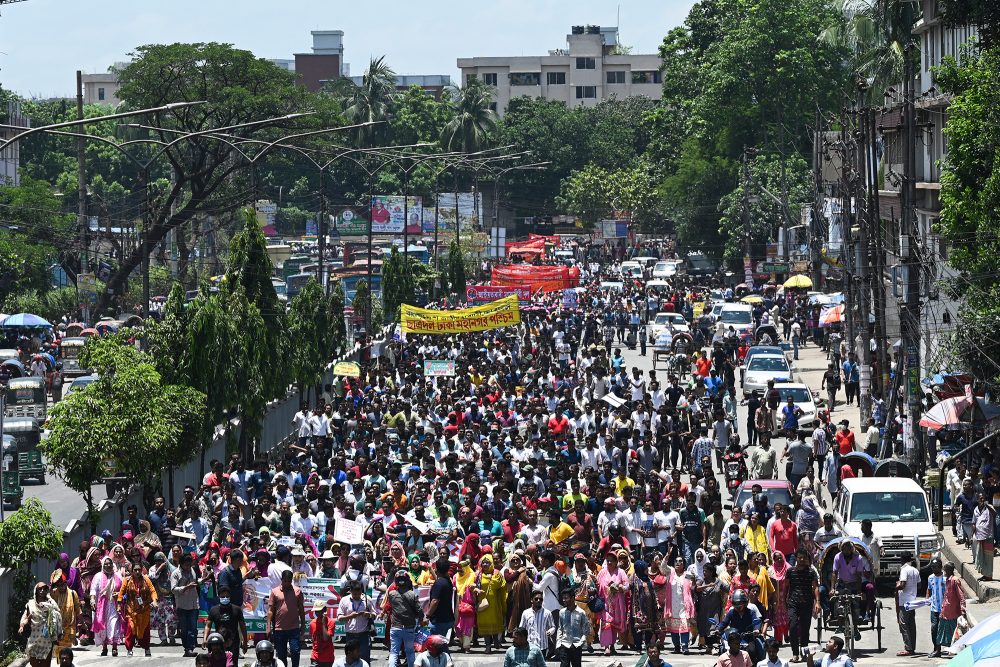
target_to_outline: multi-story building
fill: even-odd
[[[326,83],[342,76],[343,59],[344,51],[343,40],[344,32],[339,30],[310,31],[313,38],[312,53],[294,53],[294,71],[297,75],[301,85],[313,92],[319,91]]]
[[[118,97],[119,85],[117,74],[110,70],[105,72],[82,74],[84,103],[116,106],[121,102]],[[116,63],[114,67],[122,67],[127,63]]]
[[[657,54],[623,54],[619,46],[618,27],[574,26],[566,37],[567,48],[552,50],[543,56],[481,57],[459,58],[457,62],[465,82],[474,76],[497,89],[495,103],[497,112],[502,115],[511,99],[520,96],[539,97],[563,102],[569,106],[592,106],[613,95],[618,97],[643,96],[658,100],[662,97],[661,60]]]
[[[419,87],[438,98],[441,97],[445,89],[451,86],[451,77],[448,75],[396,75],[396,87],[398,91],[403,91],[414,85]],[[352,76],[350,80],[357,85],[361,85],[363,81],[363,76]]]
[[[16,186],[20,185],[18,172],[20,164],[19,143],[16,142],[0,151],[0,186]],[[12,99],[7,101],[2,124],[24,128],[30,127],[30,120],[22,113],[20,100]],[[6,128],[0,128],[0,143],[7,142],[22,131],[18,129]]]

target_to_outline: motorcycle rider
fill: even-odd
[[[740,446],[738,438],[734,438],[731,442],[728,450],[722,457],[722,469],[725,475],[726,485],[732,497],[734,497],[740,484],[748,478],[748,469],[745,454]]]
[[[734,636],[747,639],[746,650],[755,664],[762,659],[765,653],[761,637],[761,633],[764,622],[757,608],[748,604],[748,594],[742,590],[736,590],[732,596],[732,607],[726,614],[719,626],[719,631],[727,642]]]
[[[251,664],[250,667],[286,667],[279,658],[275,657],[274,645],[268,640],[261,640],[255,646],[256,661]]]

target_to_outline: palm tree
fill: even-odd
[[[397,95],[395,72],[390,68],[383,56],[372,60],[363,75],[361,85],[357,85],[350,78],[340,78],[332,85],[331,92],[343,103],[345,116],[351,124],[372,123],[388,120]],[[366,126],[353,131],[353,135],[357,146],[372,146],[387,134],[387,126],[383,124]]]
[[[921,15],[920,4],[910,0],[836,0],[834,4],[840,15],[835,23],[821,32],[818,38],[821,43],[845,48],[850,54],[852,69],[858,78],[867,83],[871,102],[880,104],[885,89],[902,81],[906,58],[919,59],[919,49],[912,49],[908,56],[905,47],[918,45],[918,38],[911,31]]]
[[[491,108],[496,90],[476,77],[471,77],[463,88],[450,88],[449,97],[454,115],[442,131],[442,144],[446,150],[473,153],[483,149],[489,133],[496,126],[498,119],[496,112]]]

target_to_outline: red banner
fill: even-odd
[[[572,272],[569,267],[545,265],[538,266],[532,265],[508,265],[493,267],[491,284],[496,285],[529,287],[533,293],[540,290],[545,291],[555,291],[577,286],[579,279],[579,270]]]

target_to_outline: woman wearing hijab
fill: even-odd
[[[782,643],[788,638],[789,626],[789,618],[787,605],[788,583],[786,577],[789,566],[783,554],[776,550],[772,555],[772,564],[768,571],[768,575],[774,585],[774,592],[772,596],[771,624],[774,629],[774,639]]]
[[[570,574],[570,584],[575,592],[575,599],[578,607],[587,617],[590,623],[590,629],[587,640],[587,646],[590,647],[594,642],[597,616],[590,606],[591,602],[598,596],[597,576],[592,572],[585,553],[579,552],[574,556],[574,566]]]
[[[128,560],[125,548],[122,544],[115,544],[111,547],[110,556],[115,568],[117,574],[121,577],[127,576],[131,569],[131,564]]]
[[[81,581],[79,569],[71,564],[68,553],[63,552],[59,555],[56,565],[64,576],[67,588],[77,593],[77,597],[81,595],[83,591]]]
[[[659,633],[661,610],[657,602],[653,583],[649,575],[647,563],[640,559],[635,562],[635,574],[631,579],[630,585],[632,634],[636,650],[642,652],[644,644],[648,645],[654,641],[653,637]]]
[[[71,648],[75,645],[77,636],[77,627],[81,611],[80,599],[76,591],[68,588],[65,576],[60,569],[56,569],[50,578],[51,590],[51,597],[59,609],[62,622],[62,635],[58,639],[54,652],[54,656],[58,664],[61,651],[66,648]]]
[[[533,578],[528,576],[528,571],[525,566],[523,552],[515,551],[511,556],[503,572],[508,592],[507,607],[507,632],[512,634],[514,630],[519,624],[524,610],[530,607],[530,600],[533,587]]]
[[[821,525],[821,516],[817,506],[817,501],[815,496],[810,489],[803,493],[801,500],[800,506],[796,514],[796,522],[797,532],[800,537],[804,536],[805,534],[814,535]]]
[[[469,560],[471,567],[478,567],[479,561],[482,554],[482,548],[480,545],[480,536],[476,533],[469,533],[465,538],[459,553],[459,560]]]
[[[506,582],[503,576],[494,566],[493,556],[485,553],[480,559],[480,570],[475,584],[477,597],[476,625],[480,636],[485,637],[486,653],[492,653],[494,647],[501,648],[506,610],[507,591]]]
[[[33,594],[26,604],[20,622],[19,631],[22,636],[29,633],[26,651],[31,667],[49,667],[55,642],[62,636],[62,620],[57,603],[49,597],[49,584],[39,581],[35,586]]]
[[[698,646],[708,652],[714,648],[705,643],[705,639],[713,629],[710,618],[717,622],[721,620],[723,612],[723,602],[728,596],[728,586],[718,578],[716,566],[712,563],[707,563],[704,567],[703,576],[694,583],[694,595],[696,611],[696,626],[698,633]]]
[[[604,600],[604,610],[597,614],[600,627],[600,642],[605,651],[606,656],[613,655],[615,651],[614,647],[618,637],[626,632],[627,627],[629,604],[629,577],[619,566],[618,552],[608,552],[604,567],[600,572],[597,580],[599,597]]]
[[[390,546],[388,551],[390,558],[391,556],[393,566],[397,569],[407,570],[408,565],[405,551],[402,544],[397,541],[393,541]]]
[[[748,568],[748,573],[750,577],[756,581],[760,588],[759,598],[761,603],[760,610],[762,615],[769,619],[769,615],[774,599],[775,587],[771,579],[768,568],[767,555],[763,553],[756,553],[749,559]]]
[[[698,548],[695,553],[694,560],[690,566],[688,566],[686,573],[691,577],[694,582],[704,577],[704,567],[708,561],[708,556],[706,550]]]
[[[102,562],[102,569],[93,579],[90,590],[91,605],[94,610],[94,616],[92,626],[95,638],[95,643],[102,646],[102,657],[108,654],[107,648],[108,644],[112,644],[112,656],[118,656],[118,644],[122,642],[124,631],[123,623],[118,611],[117,598],[123,582],[121,577],[115,569],[113,560],[109,557],[105,557]]]
[[[140,565],[134,565],[130,576],[125,579],[119,591],[118,601],[122,608],[126,624],[126,628],[124,641],[129,657],[133,656],[131,651],[136,644],[144,649],[146,657],[150,657],[150,625],[152,609],[157,606],[158,599],[155,586],[144,573]]]
[[[674,648],[674,653],[689,654],[689,622],[695,619],[694,601],[692,590],[692,580],[685,574],[684,559],[679,557],[674,561],[674,567],[669,569],[667,573],[668,578],[666,602],[664,607],[665,625],[665,631],[670,633]]]
[[[476,581],[476,573],[471,567],[468,560],[460,560],[458,567],[458,571],[455,577],[455,585],[458,602],[457,617],[455,628],[455,632],[461,644],[462,653],[468,652],[475,629],[477,604],[475,585]]]
[[[134,546],[138,548],[144,561],[151,562],[153,554],[162,550],[162,545],[159,538],[151,529],[150,523],[145,520],[139,521],[139,531],[134,540]]]

